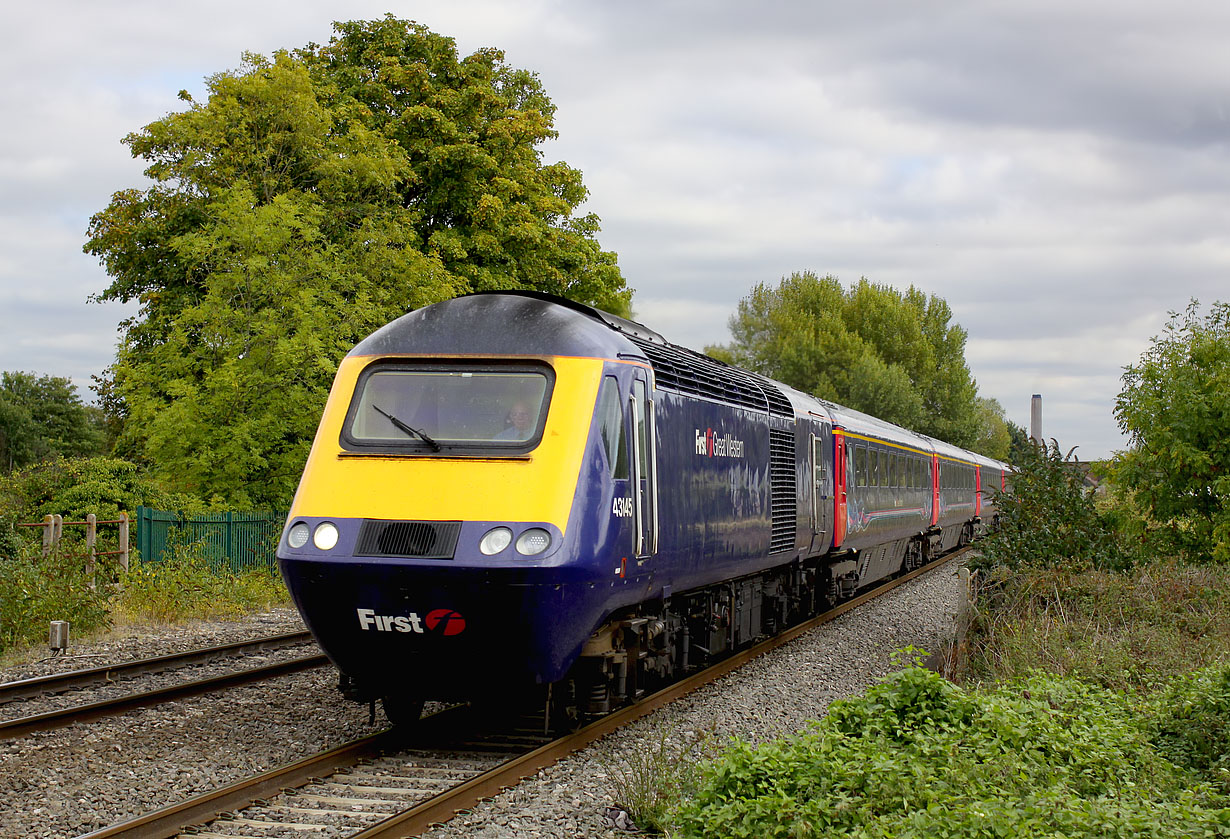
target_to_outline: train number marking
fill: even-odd
[[[633,516],[633,499],[630,497],[617,497],[613,499],[612,510],[612,514],[620,518]]]

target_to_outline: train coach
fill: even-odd
[[[359,701],[381,700],[392,722],[416,720],[425,699],[511,702],[513,697],[546,697],[549,712],[567,721],[601,713],[661,682],[778,630],[871,583],[910,568],[977,535],[996,515],[990,485],[1005,486],[1006,465],[827,402],[672,344],[650,328],[582,305],[535,292],[472,294],[408,313],[357,344],[339,368],[277,551],[280,568],[304,621],[339,671],[343,694]]]

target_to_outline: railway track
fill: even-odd
[[[468,727],[465,707],[459,706],[428,717],[410,734],[391,729],[209,792],[192,799],[83,836],[78,839],[168,839],[181,835],[204,839],[235,839],[240,836],[346,836],[352,839],[390,839],[415,836],[532,775],[614,731],[731,672],[758,657],[965,553],[964,548],[852,599],[823,614],[730,657],[565,736],[548,742],[542,735],[542,718],[521,720],[518,728],[474,738]]]
[[[51,711],[0,720],[0,741],[126,712],[130,710],[254,682],[327,664],[327,658],[319,652],[271,664],[235,671],[222,675],[187,681],[174,685],[66,707]],[[10,703],[115,683],[119,681],[207,663],[230,657],[285,648],[311,642],[310,632],[302,631],[134,661],[0,684],[0,713]]]

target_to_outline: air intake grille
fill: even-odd
[[[790,550],[794,548],[797,519],[797,497],[794,462],[794,436],[793,432],[770,429],[770,481],[772,524],[770,554]]]
[[[355,553],[360,556],[389,556],[434,559],[452,559],[461,527],[460,522],[404,521],[389,521],[367,520],[362,523]]]
[[[654,342],[625,332],[626,337],[642,350],[652,365],[658,386],[668,389],[705,397],[729,404],[741,406],[793,419],[793,409],[788,399],[773,385],[737,368],[727,366],[705,356],[673,345]]]

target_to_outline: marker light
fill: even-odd
[[[323,522],[316,527],[313,538],[313,542],[316,547],[323,551],[328,551],[335,547],[339,539],[339,533],[335,525],[329,522]]]
[[[548,549],[551,539],[550,534],[545,530],[538,528],[531,528],[520,535],[516,542],[516,548],[519,553],[528,556],[534,556],[542,553]]]
[[[487,532],[480,541],[479,547],[482,554],[490,556],[500,553],[511,544],[513,536],[511,530],[505,527],[497,527]]]
[[[287,534],[287,542],[290,547],[296,549],[302,548],[308,541],[310,534],[310,529],[306,523],[302,522],[296,522],[290,529]]]

